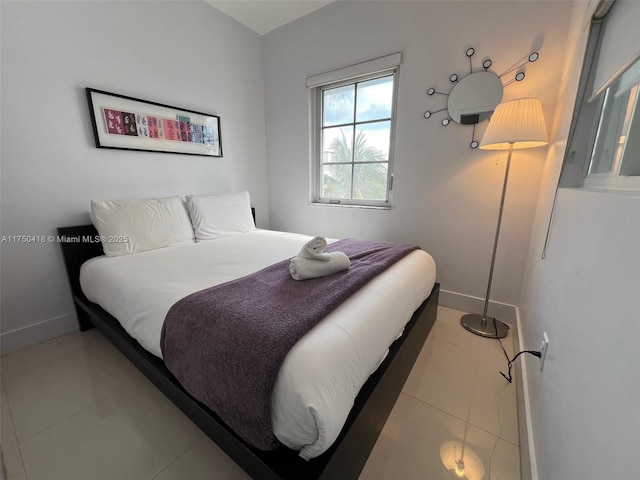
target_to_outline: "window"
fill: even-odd
[[[640,9],[635,2],[607,2],[603,0],[598,4],[594,13],[569,140],[569,146],[566,152],[559,187],[586,187],[617,190],[640,190],[640,62],[640,55],[637,51],[636,43],[626,38],[631,35],[629,28],[621,28],[631,18],[637,18]]]
[[[625,72],[609,87],[602,93],[602,105],[588,172],[588,176],[636,176],[640,175],[640,157],[639,153],[640,125],[640,108],[638,108],[638,94],[640,78],[640,61],[638,61]]]
[[[392,166],[395,107],[397,84],[397,64],[374,73],[368,72],[366,66],[369,62],[355,66],[361,71],[354,77],[352,67],[322,75],[324,81],[312,89],[312,190],[311,195],[313,203],[389,207],[392,187]],[[332,81],[342,73],[351,75],[348,79]]]

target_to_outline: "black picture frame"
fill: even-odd
[[[218,157],[222,157],[222,145],[220,116],[145,100],[86,87],[86,92],[96,147],[118,149]]]

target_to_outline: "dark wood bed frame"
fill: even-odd
[[[355,400],[354,406],[338,439],[325,453],[309,461],[302,460],[296,451],[283,447],[270,451],[261,451],[249,445],[239,437],[212,411],[189,395],[168,370],[160,359],[142,348],[120,325],[118,321],[99,306],[87,300],[80,287],[79,274],[81,265],[89,259],[104,254],[94,225],[57,228],[71,288],[80,330],[84,331],[96,327],[151,381],[209,437],[255,480],[353,480],[357,479],[369,456],[421,349],[435,321],[439,294],[439,283],[435,285],[428,299],[415,311],[402,336],[393,343],[385,360],[366,382]]]

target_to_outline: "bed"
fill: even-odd
[[[272,399],[274,432],[283,446],[267,451],[251,446],[210,409],[190,395],[164,364],[159,343],[162,320],[176,300],[214,284],[224,284],[294,255],[310,237],[249,228],[196,243],[191,242],[124,255],[103,256],[104,229],[97,230],[93,225],[58,228],[81,331],[97,327],[153,382],[210,437],[254,479],[357,479],[435,319],[439,289],[435,281],[435,269],[418,282],[407,273],[425,266],[425,252],[415,251],[376,278],[315,327],[292,348],[281,368]],[[321,373],[307,374],[317,361],[304,362],[311,355],[299,345],[307,343],[317,350],[336,335],[336,331],[348,332],[344,337],[351,350],[358,351],[358,362],[366,365],[354,374],[362,378],[353,398],[337,399],[338,408],[332,405],[335,395],[323,395],[323,387],[315,391],[309,385],[299,388],[308,377],[321,378]],[[358,332],[362,325],[354,312],[364,312],[368,321],[379,315],[382,333]],[[302,418],[303,429],[287,424],[286,415],[293,411],[296,418],[309,412],[309,402],[314,403],[313,417]],[[380,354],[369,354],[369,346],[380,340],[391,346]],[[303,390],[310,396],[297,407],[289,401]],[[309,431],[307,424],[315,421],[315,415],[324,416],[321,429]],[[367,286],[383,301],[377,307],[364,292]],[[412,290],[404,301],[393,300],[404,290]],[[326,405],[326,412],[315,412],[316,403]],[[327,324],[339,325],[337,330],[328,330]],[[192,215],[193,226],[198,230],[197,219]],[[337,391],[349,390],[348,382]],[[409,279],[404,285],[400,279],[407,275]],[[331,357],[339,358],[330,347]],[[244,209],[246,205],[244,200],[238,205]]]

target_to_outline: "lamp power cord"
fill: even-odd
[[[500,339],[497,335],[497,326],[496,319],[494,316],[493,320],[494,328],[496,332],[496,338],[504,354],[507,361],[508,367],[508,374],[504,374],[501,370],[500,373],[509,383],[512,383],[512,369],[513,363],[521,354],[527,353],[532,355],[538,358],[541,358],[542,354],[540,351],[528,350],[524,350],[517,353],[514,357],[510,359]]]

